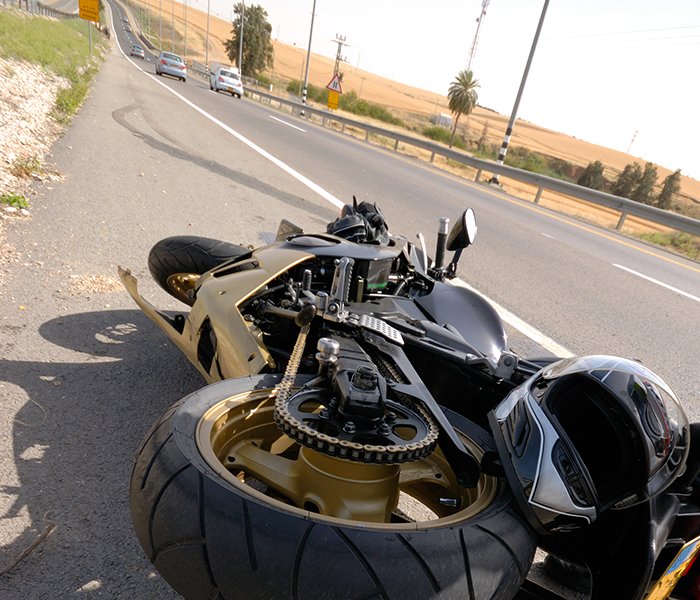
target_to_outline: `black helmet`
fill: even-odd
[[[380,208],[376,204],[363,201],[358,204],[357,199],[353,196],[353,205],[344,205],[341,211],[341,216],[327,226],[327,233],[358,243],[368,243],[384,245],[389,244],[389,234],[387,225]]]
[[[664,490],[684,471],[689,445],[689,427],[686,415],[670,387],[658,376],[638,362],[616,357],[599,355],[566,359],[553,363],[513,390],[488,416],[508,480],[529,521],[540,532],[566,531],[591,523],[606,509],[621,509],[640,503]]]

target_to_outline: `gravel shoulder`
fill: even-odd
[[[47,152],[63,130],[51,116],[58,92],[69,85],[66,79],[47,72],[40,67],[20,60],[0,58],[0,194],[12,193],[27,197],[33,180],[60,180],[60,174],[52,169],[39,169]],[[16,250],[5,234],[7,219],[29,219],[30,210],[0,204],[0,284],[3,280],[4,266],[17,259]]]

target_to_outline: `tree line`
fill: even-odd
[[[577,182],[580,185],[596,190],[609,192],[614,195],[664,209],[670,209],[676,194],[680,191],[681,170],[678,169],[664,179],[661,189],[657,192],[657,168],[652,162],[647,162],[643,169],[638,162],[628,163],[613,182],[608,181],[604,175],[604,166],[599,159],[589,163]]]

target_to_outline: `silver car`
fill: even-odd
[[[175,77],[184,81],[186,81],[187,71],[183,58],[176,54],[169,52],[161,52],[158,58],[155,69],[156,74],[161,76],[165,74]]]
[[[215,71],[210,74],[210,89],[217,92],[224,91],[228,92],[233,96],[241,98],[244,92],[242,82],[237,71],[231,68],[221,67],[217,67]]]

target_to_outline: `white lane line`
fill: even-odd
[[[550,239],[554,240],[555,238],[554,237],[550,235],[545,233],[541,233],[541,235],[549,239]]]
[[[563,346],[559,344],[500,305],[479,291],[460,279],[453,279],[453,284],[467,289],[479,295],[492,305],[503,321],[529,338],[550,352],[557,357],[566,358],[574,356],[572,352]]]
[[[238,132],[208,113],[192,102],[159,80],[153,75],[147,72],[130,60],[122,49],[117,36],[115,36],[119,50],[122,54],[129,62],[163,88],[174,95],[193,109],[262,156],[296,179],[304,185],[338,208],[341,208],[346,204],[320,186],[307,178]]]
[[[614,266],[629,273],[665,288],[678,294],[700,303],[700,298],[689,293],[657,280],[643,274],[621,265],[613,263],[613,267]]]
[[[306,131],[303,129],[287,122],[272,115],[267,115],[272,119],[290,127],[305,133]]]
[[[213,122],[294,177],[340,209],[345,204],[334,196],[296,171],[220,121],[207,113],[144,70],[134,62],[124,53],[115,35],[120,52],[133,65],[153,80],[204,116]],[[531,339],[556,356],[564,358],[573,356],[573,353],[533,327],[523,321],[516,316],[461,280],[455,278],[454,285],[460,285],[481,295],[485,300],[491,304],[505,322]]]

